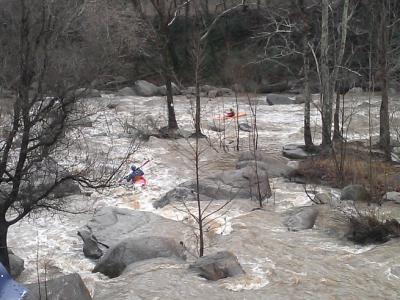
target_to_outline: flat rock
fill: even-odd
[[[261,201],[271,196],[268,173],[261,169],[256,173],[254,168],[247,166],[241,169],[226,171],[214,175],[200,180],[199,188],[200,194],[200,200],[222,200],[243,199],[259,199],[261,195]],[[191,201],[196,199],[194,192],[196,186],[193,181],[189,181],[180,185],[166,194],[159,200],[153,203],[154,208],[160,208],[174,201]],[[260,187],[260,193],[258,193],[258,183]]]
[[[286,95],[276,94],[268,94],[266,97],[266,102],[270,105],[287,105],[294,104],[294,101],[287,96]]]
[[[26,285],[29,290],[27,297],[23,300],[38,300],[43,299],[43,295],[46,295],[46,299],[51,300],[90,300],[92,299],[88,290],[79,274],[75,273],[67,275],[61,277],[49,280],[45,282],[41,282],[40,287],[40,293],[39,291],[39,287],[37,283]],[[41,299],[40,294],[42,297]]]
[[[315,207],[311,206],[308,206],[304,207],[298,208],[293,211],[289,213],[289,215],[283,222],[284,225],[291,231],[296,231],[308,229],[311,229],[314,225],[318,215],[318,211]]]
[[[99,261],[93,270],[93,273],[99,272],[111,278],[118,277],[128,265],[139,261],[162,257],[171,257],[183,259],[186,259],[184,252],[184,248],[177,242],[173,239],[164,237],[154,236],[146,236],[148,237],[129,238],[122,241],[110,248],[107,252]]]
[[[87,224],[87,225],[80,229],[79,232],[88,231],[97,242],[99,247],[104,250],[115,245],[121,241],[128,238],[135,238],[154,235],[169,237],[181,240],[186,228],[181,222],[179,222],[164,218],[153,213],[114,207],[105,207],[96,212],[92,219]]]

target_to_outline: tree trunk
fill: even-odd
[[[202,132],[201,131],[201,124],[200,126],[201,120],[201,103],[200,90],[200,86],[198,80],[196,80],[196,102],[195,121],[195,133],[197,137],[203,136]]]
[[[340,109],[340,94],[338,91],[336,94],[335,110],[334,115],[334,128],[333,139],[338,139],[341,137],[340,132],[340,128],[339,124],[340,120],[339,121]],[[344,109],[343,107],[342,109]]]
[[[168,118],[168,129],[171,130],[176,130],[178,129],[178,125],[176,119],[173,101],[173,96],[172,85],[170,77],[167,75],[165,80],[167,93],[167,98]]]
[[[199,237],[199,255],[201,258],[204,254],[204,244],[203,219],[202,210],[201,205],[199,179],[199,174],[200,168],[199,163],[200,157],[199,142],[199,138],[200,137],[196,136],[195,160],[196,176],[196,197],[198,209],[198,215]]]
[[[340,139],[339,117],[340,111],[340,91],[342,87],[343,93],[345,89],[338,84],[338,80],[339,68],[342,64],[345,50],[346,46],[347,32],[347,26],[349,18],[348,14],[349,4],[349,0],[345,0],[343,4],[343,8],[341,30],[341,39],[339,51],[336,64],[334,68],[333,75],[333,84],[332,88],[336,88],[337,95],[336,99],[334,117],[334,130],[333,139]],[[334,94],[334,90],[332,96],[332,98]],[[344,107],[341,108],[344,110]],[[343,96],[344,98],[344,93]]]
[[[305,101],[304,112],[304,135],[305,149],[309,149],[313,147],[313,144],[310,124],[311,124],[310,120],[311,108],[311,101],[312,101],[311,97],[309,77],[309,55],[307,39],[304,35],[303,46],[304,52],[303,57],[304,61],[304,77],[305,81],[304,92]]]
[[[321,39],[321,71],[322,93],[321,106],[322,130],[322,147],[330,146],[332,141],[331,140],[332,114],[332,94],[330,73],[328,63],[329,32],[328,26],[329,18],[329,5],[328,0],[322,0],[322,16]]]
[[[390,161],[391,159],[390,135],[389,114],[388,108],[389,104],[388,91],[388,77],[387,54],[387,31],[386,10],[385,1],[382,1],[381,8],[381,24],[380,29],[381,33],[380,35],[381,39],[380,44],[380,59],[381,75],[382,93],[382,97],[380,109],[380,145],[384,151],[386,160]]]
[[[7,240],[8,226],[4,221],[0,222],[0,261],[6,269],[10,272],[10,267],[8,253]]]

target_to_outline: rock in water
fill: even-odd
[[[123,88],[119,90],[118,89],[117,95],[122,96],[136,96],[137,94],[134,89],[133,89],[130,87],[125,87]]]
[[[88,290],[79,274],[74,273],[72,274],[66,275],[55,279],[49,280],[45,282],[41,282],[40,287],[40,294],[39,291],[39,287],[37,283],[26,285],[29,290],[26,298],[23,300],[38,300],[43,299],[44,295],[46,295],[45,299],[52,300],[92,300],[92,299]]]
[[[199,274],[199,276],[206,278],[206,279],[215,281],[224,278],[236,276],[245,274],[244,270],[239,263],[237,257],[232,253],[228,251],[222,251],[215,254],[203,256],[196,260],[196,262],[190,265],[189,269],[193,270]]]
[[[393,191],[391,192],[387,192],[384,197],[385,200],[389,201],[393,201],[398,204],[400,204],[400,193],[398,192]]]
[[[266,97],[266,102],[270,105],[287,105],[294,104],[294,101],[287,96],[278,94],[268,94]]]
[[[18,256],[14,254],[10,249],[9,252],[9,262],[11,271],[10,273],[13,278],[17,278],[23,271],[25,269],[24,266],[24,260]]]
[[[272,195],[270,187],[268,173],[264,170],[258,169],[256,173],[255,168],[247,166],[240,169],[222,172],[210,177],[200,180],[199,188],[200,192],[200,200],[207,200],[205,201],[215,200],[252,199],[259,200],[260,196],[262,201]],[[170,191],[152,205],[156,208],[160,208],[174,201],[180,201],[184,200],[189,201],[195,200],[194,191],[196,187],[195,182],[191,181],[183,183],[176,188]]]
[[[249,166],[255,168],[256,162],[257,160],[257,168],[263,170],[267,172],[269,177],[288,177],[290,173],[295,169],[288,166],[286,158],[277,158],[265,152],[259,151],[254,152],[248,151],[241,154],[235,168],[240,169]]]
[[[242,131],[246,132],[250,132],[252,131],[252,127],[247,123],[239,123],[239,129]]]
[[[284,156],[290,159],[305,159],[312,155],[312,154],[305,151],[303,145],[289,144],[284,146],[282,152],[283,156]]]
[[[100,258],[103,254],[103,252],[99,247],[97,239],[87,230],[80,230],[79,232],[78,230],[78,234],[82,239],[84,244],[83,246],[83,250],[85,257],[96,259]]]
[[[139,80],[135,82],[134,89],[138,96],[148,97],[160,95],[159,91],[159,87],[151,83],[144,80]]]
[[[183,247],[173,239],[164,237],[148,236],[150,237],[132,238],[126,239],[109,249],[107,253],[102,257],[93,270],[93,273],[99,272],[111,278],[118,277],[124,270],[127,266],[133,263],[144,260],[161,257],[174,257],[184,259],[186,259]]]
[[[359,201],[364,202],[370,202],[371,200],[371,196],[364,186],[360,185],[348,185],[343,189],[341,193],[340,200],[351,200],[357,202]]]
[[[314,225],[318,215],[318,211],[315,207],[311,206],[306,206],[308,207],[303,207],[298,210],[285,219],[283,223],[290,231],[296,231],[308,229],[311,229]]]

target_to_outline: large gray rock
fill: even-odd
[[[135,82],[134,89],[138,96],[148,97],[161,95],[160,94],[159,89],[160,88],[155,85],[151,83],[144,80],[139,80]]]
[[[245,274],[244,270],[239,263],[237,257],[233,253],[226,251],[222,251],[214,254],[201,257],[197,259],[195,263],[191,264],[189,268],[199,274],[199,276],[206,278],[206,279],[215,281],[224,278],[236,276]]]
[[[139,261],[162,257],[171,257],[185,259],[184,251],[184,247],[178,243],[173,239],[164,237],[152,236],[147,237],[133,238],[126,239],[109,249],[109,251],[102,257],[93,270],[94,273],[99,272],[111,278],[118,277],[128,265]]]
[[[249,151],[241,154],[237,163],[236,168],[240,169],[249,166],[254,168],[257,160],[257,168],[261,169],[267,172],[269,177],[287,177],[295,169],[287,165],[287,160],[281,159],[282,158],[277,158],[267,153],[260,151],[256,151],[256,153],[252,152],[253,151]]]
[[[15,278],[16,278],[23,272],[24,268],[24,260],[16,255],[10,250],[9,251],[9,260],[11,272],[10,272],[12,277]]]
[[[383,199],[389,201],[394,201],[396,203],[400,204],[400,193],[398,192],[393,191],[391,192],[387,192],[384,197]]]
[[[45,282],[41,282],[40,287],[40,294],[39,291],[39,287],[37,283],[26,285],[29,291],[26,298],[23,300],[38,300],[42,299],[53,300],[90,300],[92,299],[88,290],[81,278],[79,274],[74,273],[72,274],[66,275],[58,278],[49,280]]]
[[[312,155],[312,154],[305,151],[303,145],[289,144],[284,146],[282,152],[283,156],[284,156],[290,159],[305,159]]]
[[[357,202],[370,202],[371,200],[371,196],[364,186],[360,185],[348,185],[343,189],[341,193],[340,200],[351,200]]]
[[[119,90],[118,89],[117,95],[122,96],[136,96],[137,94],[135,90],[133,88],[129,87],[125,87],[123,88]]]
[[[283,224],[291,231],[296,231],[308,229],[311,229],[314,225],[318,215],[318,211],[315,207],[311,206],[306,206],[308,207],[303,207],[296,209],[292,212],[290,213],[288,217],[287,216],[283,222]]]
[[[226,171],[207,178],[201,179],[199,184],[200,200],[221,200],[242,199],[259,199],[263,200],[271,196],[268,173],[261,169],[256,173],[254,168],[247,166],[241,169]],[[160,208],[174,201],[191,201],[196,199],[194,192],[196,186],[194,182],[189,181],[180,185],[176,188],[170,191],[159,200],[153,203],[154,208]]]
[[[96,259],[100,258],[103,254],[103,252],[99,247],[97,239],[92,235],[90,231],[86,230],[81,230],[77,233],[82,239],[84,244],[83,246],[83,250],[85,257]]]
[[[294,104],[294,101],[287,96],[286,95],[274,94],[269,94],[266,96],[266,100],[269,105],[287,105]]]
[[[99,248],[104,250],[113,246],[123,240],[128,238],[149,236],[150,235],[155,235],[169,237],[181,240],[186,228],[181,222],[179,222],[164,218],[153,213],[113,207],[105,207],[96,212],[92,219],[83,227],[78,231],[85,236],[85,231],[89,232],[91,237],[90,242],[96,241]]]

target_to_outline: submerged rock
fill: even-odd
[[[194,271],[200,276],[209,280],[215,281],[223,278],[232,277],[245,274],[244,270],[239,263],[237,257],[232,253],[228,251],[223,251],[213,254],[204,256],[197,259],[195,263],[191,264],[189,268]]]
[[[154,236],[150,236],[148,237],[132,238],[126,239],[109,249],[106,254],[102,257],[93,270],[93,273],[99,272],[111,278],[118,277],[128,265],[139,261],[161,257],[173,257],[182,259],[186,259],[184,252],[185,251],[183,247],[173,239],[169,238]]]
[[[318,215],[318,210],[313,206],[305,206],[307,207],[302,207],[297,210],[293,212],[284,220],[283,224],[291,231],[296,231],[308,229],[311,229],[314,225]]]
[[[240,123],[239,124],[239,128],[241,131],[248,132],[252,132],[253,128],[247,123],[242,123],[244,122]]]
[[[46,295],[45,299],[52,300],[90,300],[92,299],[88,290],[79,274],[74,273],[72,274],[66,275],[58,278],[49,280],[45,282],[41,282],[39,287],[37,283],[26,285],[29,291],[25,300],[38,300],[43,299],[44,295]]]

